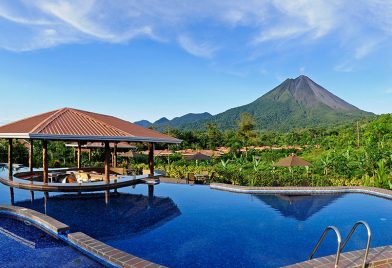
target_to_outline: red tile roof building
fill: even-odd
[[[111,116],[100,114],[69,108],[64,108],[27,118],[0,127],[0,138],[11,138],[34,139],[51,140],[108,141],[148,142],[179,143],[182,141],[177,139],[150,129],[145,128],[121,119]]]

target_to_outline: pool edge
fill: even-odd
[[[372,187],[352,186],[342,186],[320,187],[253,187],[233,185],[226,184],[220,183],[213,183],[209,185],[211,189],[238,193],[251,194],[275,194],[298,195],[321,194],[333,194],[356,193],[360,193],[384,198],[388,199],[392,199],[392,191],[384,189]]]
[[[163,268],[164,266],[148,261],[125,252],[110,246],[85,234],[81,232],[77,232],[71,233],[69,226],[51,217],[31,209],[9,205],[0,205],[0,214],[5,215],[12,216],[20,220],[28,221],[33,224],[38,228],[48,233],[65,242],[69,245],[98,262],[108,267],[117,267],[132,268],[136,267],[141,268],[147,267],[152,268],[159,267]]]
[[[379,268],[392,266],[392,246],[383,246],[370,249],[369,254],[367,260],[366,267]],[[363,267],[363,259],[365,254],[365,250],[357,250],[341,253],[338,267],[341,268],[349,267],[354,268],[359,268]],[[302,262],[282,267],[285,268],[311,268],[315,267],[320,268],[327,268],[334,267],[335,255],[331,255],[329,256],[325,256]]]

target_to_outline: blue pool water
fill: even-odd
[[[0,267],[13,267],[17,268],[24,267],[79,267],[104,267],[98,263],[83,255],[78,251],[70,247],[62,241],[54,238],[42,231],[30,225],[29,226],[22,222],[8,217],[0,216]]]
[[[207,186],[199,186],[168,184],[161,184],[155,187],[155,196],[153,200],[148,198],[146,185],[121,189],[119,197],[111,196],[110,203],[106,205],[102,194],[90,195],[82,195],[82,199],[76,199],[74,195],[52,195],[45,207],[41,192],[36,194],[36,201],[32,204],[29,199],[29,192],[15,189],[15,205],[27,207],[43,212],[71,226],[71,231],[81,231],[122,250],[157,263],[172,267],[278,267],[306,260],[326,225],[337,225],[344,238],[357,220],[364,220],[368,222],[373,232],[372,247],[392,244],[392,201],[367,195],[356,194],[291,197],[285,196],[239,194],[212,190]],[[363,227],[359,227],[344,251],[364,248],[367,238]],[[336,240],[331,232],[320,249],[318,256],[336,253]],[[9,187],[0,186],[0,203],[9,203]]]

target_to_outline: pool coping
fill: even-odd
[[[33,224],[37,227],[63,241],[82,252],[83,254],[87,255],[96,261],[108,267],[139,268],[164,268],[164,266],[148,261],[112,247],[81,232],[70,233],[70,227],[67,225],[51,217],[31,209],[10,205],[0,205],[0,214],[11,216],[26,221]]]
[[[210,184],[210,189],[219,190],[239,193],[250,194],[275,194],[298,195],[321,194],[334,194],[355,193],[359,193],[371,195],[388,199],[392,199],[392,191],[390,190],[373,187],[357,186],[341,186],[319,187],[257,187],[244,186],[224,184],[222,183],[214,183]]]
[[[367,267],[381,268],[382,267],[392,267],[392,246],[383,246],[370,249],[369,254],[367,260]],[[340,268],[344,268],[349,267],[358,268],[362,267],[363,263],[363,259],[365,254],[365,250],[358,250],[354,251],[346,252],[340,254],[340,258],[338,266]],[[311,268],[315,267],[320,268],[327,268],[334,267],[334,264],[336,255],[331,255],[329,256],[321,257],[295,264],[286,266],[283,268]]]
[[[61,222],[60,222],[53,218],[41,213],[34,210],[28,209],[27,208],[10,205],[0,205],[0,213],[8,215],[16,216],[25,220],[31,221],[40,227],[41,227],[53,234],[65,234],[69,232],[70,228],[69,226]]]

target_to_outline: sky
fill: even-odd
[[[333,93],[359,108],[376,113],[392,113],[392,0],[327,0],[285,0],[273,1],[201,0],[197,1],[179,0],[99,0],[0,0],[0,125],[32,115],[64,107],[70,107],[112,115],[131,121],[143,119],[154,121],[164,116],[169,119],[189,113],[209,112],[215,114],[253,101],[286,80],[304,74]]]

